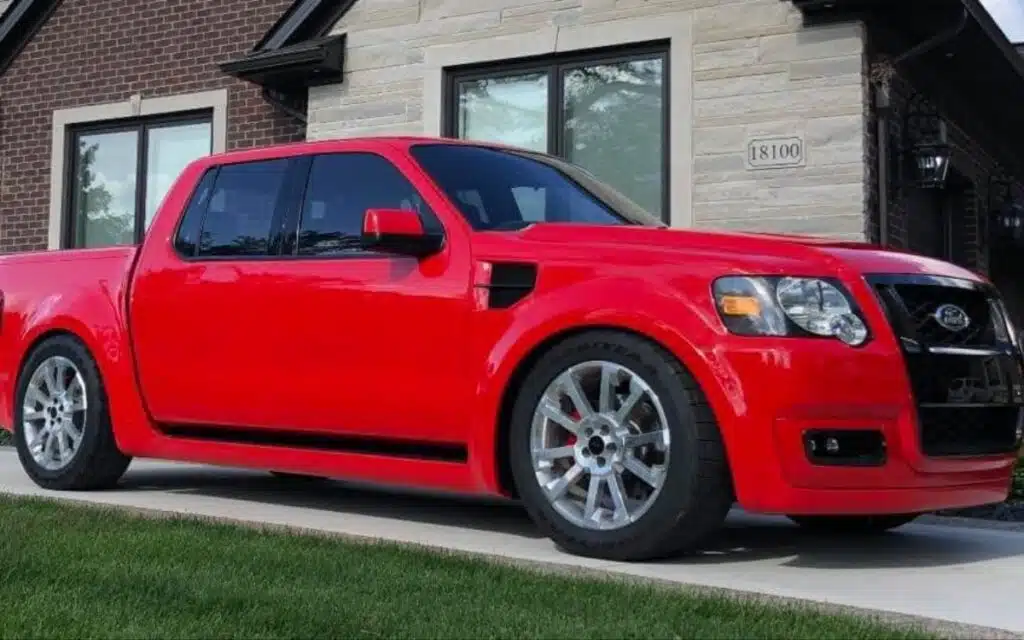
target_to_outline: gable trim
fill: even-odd
[[[4,16],[0,21],[0,74],[5,73],[17,56],[38,32],[60,4],[61,0],[15,0]]]
[[[275,23],[254,47],[254,53],[276,50],[307,40],[321,38],[327,35],[332,27],[351,9],[357,0],[296,0]]]

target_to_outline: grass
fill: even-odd
[[[357,638],[586,638],[928,638],[915,630],[887,628],[869,620],[725,598],[662,587],[546,574],[485,561],[383,544],[367,544],[182,519],[152,519],[109,510],[0,495],[0,601],[6,603],[0,621],[0,636],[7,638],[291,638],[334,637]]]
[[[13,446],[13,442],[11,433],[5,429],[0,428],[0,446]]]

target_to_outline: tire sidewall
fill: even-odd
[[[104,394],[95,363],[84,347],[74,340],[64,337],[58,337],[47,341],[34,350],[25,363],[18,378],[15,397],[13,433],[16,449],[24,469],[35,481],[50,485],[58,485],[84,474],[98,446],[101,430],[106,426],[100,422],[106,419]],[[87,403],[85,424],[80,444],[69,464],[58,470],[48,470],[38,464],[28,450],[23,424],[24,402],[30,380],[40,365],[53,356],[64,357],[73,363],[83,378]]]
[[[699,440],[695,414],[692,404],[695,400],[680,382],[668,360],[669,356],[646,342],[628,337],[594,333],[580,339],[570,339],[543,356],[525,382],[513,410],[509,447],[513,472],[524,505],[547,535],[557,540],[565,536],[588,547],[618,547],[654,531],[666,531],[676,526],[696,502],[699,462]],[[535,477],[530,440],[534,410],[544,391],[559,374],[573,365],[590,360],[605,360],[626,367],[644,379],[661,401],[670,432],[669,463],[665,481],[655,501],[637,521],[616,530],[592,530],[577,526],[566,519],[551,505]]]

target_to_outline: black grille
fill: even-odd
[[[1016,431],[1021,409],[1010,406],[968,407],[933,406],[918,408],[922,450],[925,455],[936,457],[947,456],[981,455],[1010,452],[1016,448]]]
[[[995,288],[969,281],[925,276],[876,276],[868,279],[878,296],[901,345],[917,409],[921,447],[925,455],[937,457],[1006,453],[1017,447],[1017,429],[1024,403],[1024,375],[1020,353],[1008,340],[1008,331],[996,329],[1005,323]],[[946,304],[956,305],[970,317],[970,326],[960,331],[953,331],[940,325],[935,316],[936,309]]]
[[[992,302],[995,293],[981,287],[950,286],[946,284],[913,282],[888,282],[875,283],[875,288],[885,305],[891,319],[896,315],[902,323],[901,334],[924,345],[968,347],[989,347],[997,345],[996,322],[1004,322],[993,309]],[[942,305],[954,304],[965,312],[970,321],[967,328],[957,331],[948,329],[939,324],[935,314]]]
[[[995,344],[996,338],[994,329],[992,309],[988,297],[983,291],[930,285],[907,284],[893,286],[895,293],[899,296],[906,308],[918,340],[924,344],[952,346],[990,346]],[[964,310],[971,322],[966,329],[959,331],[952,331],[941,326],[936,318],[936,311],[944,304],[953,304]]]

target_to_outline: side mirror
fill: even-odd
[[[435,233],[427,233],[424,229],[418,213],[401,209],[368,209],[364,215],[361,239],[362,247],[366,249],[422,258],[441,251],[443,243],[443,235]]]

